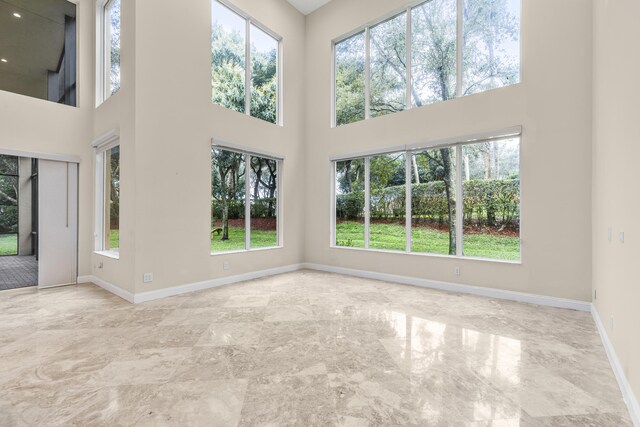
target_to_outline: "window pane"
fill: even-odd
[[[468,256],[508,260],[520,260],[520,211],[519,138],[514,139],[468,145],[463,147],[464,201],[464,255]]]
[[[257,157],[251,157],[251,231],[250,235],[251,245],[251,249],[278,246],[277,223],[277,212],[278,208],[277,203],[277,161],[275,160]]]
[[[5,175],[18,175],[18,157],[5,155],[0,155],[0,174]]]
[[[18,220],[19,216],[18,205],[18,158],[11,156],[0,155],[0,255],[18,255]]]
[[[365,116],[365,85],[364,81],[365,71],[365,42],[364,31],[351,37],[335,45],[336,89],[336,125],[338,126],[364,120]]]
[[[390,250],[406,250],[405,193],[405,153],[395,153],[381,156],[372,157],[370,161],[370,248]]]
[[[456,186],[455,179],[456,175],[455,148],[441,148],[413,154],[412,162],[412,251],[422,253],[432,253],[448,255],[456,255]]]
[[[239,112],[245,112],[245,73],[246,55],[245,51],[246,41],[246,20],[214,0],[212,3],[212,97],[213,103]]]
[[[105,234],[105,245],[104,249],[117,251],[119,248],[119,211],[120,189],[120,147],[115,147],[105,152]]]
[[[278,41],[273,38],[255,26],[251,24],[251,55],[252,77],[251,100],[251,116],[273,123],[277,123],[277,105],[278,87],[277,74],[278,52]]]
[[[463,95],[467,95],[514,84],[519,82],[520,66],[520,0],[464,0],[464,26],[463,67],[464,75]]]
[[[457,0],[433,0],[412,9],[411,69],[412,73],[412,106],[417,107],[454,98],[456,93],[456,59],[457,21]]]
[[[112,0],[105,6],[105,29],[107,34],[106,39],[106,51],[107,69],[109,76],[107,83],[108,87],[108,92],[111,96],[120,89],[120,45],[121,11],[120,0]]]
[[[404,110],[406,95],[406,13],[403,14],[370,28],[371,75],[370,89],[371,93],[371,117],[375,117]]]
[[[245,169],[245,158],[243,154],[212,148],[212,189],[211,252],[221,252],[245,249],[245,182],[246,176]]]
[[[336,241],[335,246],[364,248],[364,225],[365,219],[364,215],[365,199],[365,164],[364,159],[356,159],[336,162]]]

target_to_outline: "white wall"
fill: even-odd
[[[175,2],[164,1],[136,0],[136,92],[135,171],[135,265],[134,280],[137,293],[297,263],[303,260],[304,178],[305,174],[303,150],[304,134],[304,17],[284,0],[235,0],[235,5],[283,37],[284,83],[284,127],[274,125],[211,104],[211,0],[193,0],[181,3],[178,11]],[[284,238],[285,248],[257,252],[210,256],[210,146],[212,137],[285,155],[282,193]],[[154,273],[154,283],[142,283],[143,273]],[[223,260],[229,260],[231,268],[223,272]]]
[[[640,12],[640,3],[634,0],[594,0],[594,51],[593,154],[593,288],[598,294],[594,302],[611,340],[626,376],[632,387],[636,397],[640,397],[640,345],[639,332],[640,322],[638,273],[633,269],[640,255],[640,224],[637,219],[640,208],[640,195],[637,189],[637,160],[640,156],[640,139],[638,135],[637,125],[640,114],[640,92],[636,83],[640,66],[640,52],[635,45],[640,38],[640,28],[636,22]],[[613,242],[608,241],[608,228],[613,231]],[[625,232],[625,243],[619,241],[619,232]]]
[[[78,75],[78,85],[79,107],[75,108],[0,90],[0,149],[15,150],[39,153],[61,154],[81,157],[79,195],[81,200],[91,200],[93,187],[92,155],[90,149],[92,112],[94,107],[93,84],[94,79],[93,68],[93,46],[91,42],[93,36],[94,20],[92,0],[78,0],[78,24],[80,33],[78,51],[79,60]],[[91,269],[92,215],[91,204],[81,203],[79,225],[79,275],[89,274]]]
[[[589,185],[591,178],[591,7],[584,7],[584,0],[522,0],[522,84],[336,128],[331,129],[331,40],[409,3],[404,0],[335,0],[307,17],[306,63],[307,69],[306,141],[307,145],[306,170],[309,177],[306,187],[306,234],[305,259],[309,262],[511,290],[586,301],[590,299],[591,195]],[[521,158],[522,202],[522,265],[403,254],[385,254],[329,248],[330,202],[331,182],[329,160],[331,156],[504,128],[516,125],[523,125]],[[461,277],[453,276],[453,267],[461,267]]]

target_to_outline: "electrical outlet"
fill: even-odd
[[[144,273],[143,278],[143,282],[145,283],[149,283],[153,281],[153,273]]]
[[[619,239],[621,243],[624,243],[625,239],[625,234],[624,232],[620,232],[619,235]]]
[[[461,267],[455,266],[454,269],[454,274],[455,276],[459,276],[461,275],[460,268]]]
[[[97,266],[98,269],[103,269],[103,263],[104,262],[100,261]]]
[[[229,270],[230,268],[230,262],[228,261],[224,261],[223,264],[223,270]]]

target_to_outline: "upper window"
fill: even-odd
[[[119,257],[120,239],[119,233],[120,193],[120,146],[112,143],[104,147],[97,149],[96,160],[96,229],[95,234],[96,240],[95,251],[108,253],[115,257]]]
[[[520,78],[520,0],[462,0],[462,11],[457,8],[458,0],[429,0],[381,22],[336,43],[334,48],[335,86],[335,122],[337,126],[408,109],[518,83]]]
[[[276,124],[280,123],[280,103],[279,60],[280,38],[248,17],[227,7],[217,0],[212,0],[212,103]]]
[[[101,100],[105,100],[115,93],[120,89],[121,79],[121,71],[120,67],[121,59],[121,39],[120,35],[121,27],[121,0],[109,0],[102,3],[102,7],[100,16],[101,40],[101,56],[100,61],[101,77],[100,94]]]
[[[340,247],[349,247],[506,260],[520,260],[520,136],[511,136],[477,142],[423,149],[409,150],[360,158],[335,161],[335,224],[333,245]]]
[[[211,163],[212,167],[212,187],[211,202],[212,206],[211,231],[211,253],[275,247],[280,245],[278,213],[280,207],[279,198],[279,173],[281,160],[261,155],[254,155],[237,149],[229,149],[214,145],[212,149]]]

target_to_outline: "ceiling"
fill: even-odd
[[[76,17],[76,5],[66,0],[0,0],[0,58],[5,58],[7,62],[0,62],[0,89],[40,98],[47,99],[47,70],[56,70],[64,45],[64,33],[65,15]],[[17,12],[22,18],[17,18],[12,15]]]
[[[324,5],[330,2],[332,0],[286,0],[291,4],[303,14],[307,15]]]

